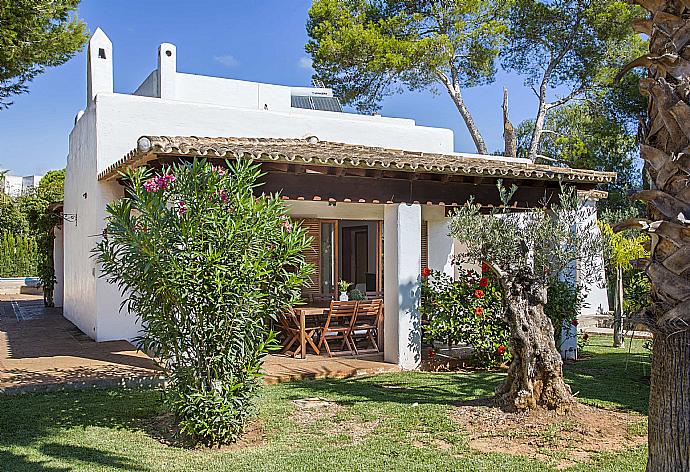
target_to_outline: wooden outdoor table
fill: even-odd
[[[300,355],[302,359],[306,358],[306,316],[317,316],[322,315],[328,311],[328,308],[322,307],[312,307],[306,306],[304,307],[298,307],[294,308],[295,314],[299,316],[300,332]]]

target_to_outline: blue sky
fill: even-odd
[[[90,32],[101,27],[113,42],[114,84],[116,92],[131,93],[156,66],[156,51],[161,42],[171,42],[177,46],[178,71],[296,86],[309,85],[312,72],[303,48],[307,39],[305,26],[310,0],[202,0],[193,2],[178,0],[83,0],[79,8],[79,16],[86,21]],[[65,167],[68,148],[68,137],[76,113],[85,107],[86,85],[86,54],[82,52],[65,64],[49,70],[30,84],[30,93],[15,97],[14,104],[8,110],[0,110],[0,168],[8,169],[15,175],[41,174],[48,170]],[[524,87],[522,78],[500,72],[493,84],[465,91],[465,98],[491,150],[502,149],[501,88],[508,86],[511,96],[511,120],[515,124],[534,115],[536,101],[531,91]],[[414,118],[420,125],[450,128],[454,130],[456,151],[474,152],[474,146],[454,106],[445,92],[406,93],[385,99],[382,111],[383,116]]]

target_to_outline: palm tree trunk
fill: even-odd
[[[690,144],[690,109],[687,85],[690,80],[690,70],[687,58],[690,54],[690,3],[683,0],[634,0],[650,12],[650,20],[635,22],[636,31],[650,33],[650,50],[648,56],[631,64],[648,66],[648,77],[641,79],[640,91],[649,97],[648,117],[641,147],[641,157],[645,160],[652,187],[637,194],[637,198],[648,202],[650,222],[642,225],[653,235],[650,258],[644,269],[652,281],[652,304],[639,314],[654,334],[649,412],[649,452],[647,470],[653,472],[690,471],[690,224],[690,179],[687,172],[690,165],[687,149]]]

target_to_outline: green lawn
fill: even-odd
[[[458,402],[488,395],[502,378],[500,373],[479,372],[458,374],[402,373],[347,380],[324,380],[289,383],[264,388],[258,403],[259,416],[264,434],[263,442],[236,450],[191,450],[163,445],[147,432],[147,420],[161,413],[157,392],[146,390],[116,390],[27,395],[14,397],[0,396],[0,471],[92,471],[97,470],[174,471],[365,470],[391,470],[530,471],[557,470],[533,460],[498,454],[479,454],[467,448],[465,435],[449,417],[449,410]],[[641,343],[634,343],[632,355],[606,347],[611,339],[595,337],[587,349],[588,359],[566,367],[566,377],[583,402],[646,413],[648,389],[644,376],[649,368]],[[596,456],[594,463],[566,469],[572,471],[644,471],[647,451],[639,449],[620,454]],[[320,397],[337,403],[339,407],[334,415],[300,423],[293,416],[295,408],[291,400],[307,397]]]

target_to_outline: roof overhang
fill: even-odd
[[[616,173],[533,164],[529,161],[520,159],[507,159],[491,156],[478,157],[459,154],[444,154],[417,152],[386,148],[321,141],[314,137],[303,139],[271,138],[245,138],[219,137],[213,138],[174,136],[142,136],[137,143],[137,147],[98,175],[99,180],[116,180],[125,168],[142,166],[163,156],[200,157],[211,159],[236,159],[247,158],[261,162],[278,162],[318,166],[388,170],[415,173],[431,173],[454,175],[519,178],[573,183],[604,184],[615,181]]]
[[[261,163],[263,177],[258,192],[277,193],[286,200],[368,203],[420,203],[458,206],[471,199],[484,206],[502,205],[496,182],[501,178],[507,186],[515,184],[518,188],[512,202],[515,207],[528,209],[559,198],[561,183],[575,186],[579,192],[591,192],[615,179],[615,173],[537,165],[523,159],[512,159],[496,156],[426,153],[322,141],[314,137],[302,139],[264,138],[218,138],[143,136],[138,141],[136,148],[99,174],[99,180],[107,181],[120,180],[125,169],[146,166],[154,169],[193,158],[205,158],[219,165],[227,160],[248,159]]]

